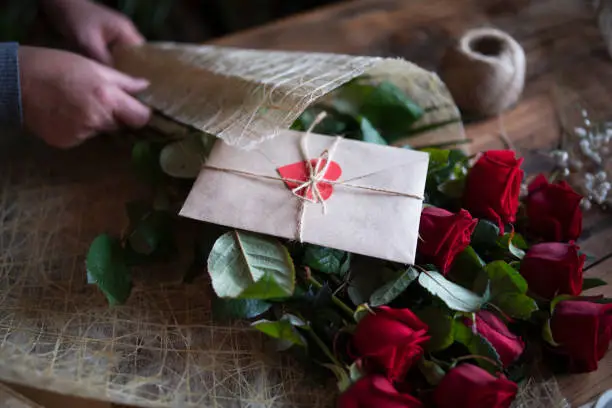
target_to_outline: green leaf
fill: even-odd
[[[388,145],[387,141],[386,141],[372,125],[368,119],[364,117],[360,117],[359,120],[361,129],[362,139],[364,142],[383,145]]]
[[[454,342],[453,329],[453,319],[449,313],[438,308],[433,307],[429,307],[418,312],[417,315],[422,321],[428,325],[428,330],[427,334],[432,338],[424,345],[427,352],[434,352],[441,351],[449,347]]]
[[[347,252],[339,250],[313,245],[307,245],[304,254],[304,263],[311,268],[323,273],[337,275],[341,277],[345,275],[348,271],[350,266],[351,254]]]
[[[130,294],[132,286],[131,279],[131,271],[127,266],[124,257],[124,252],[119,239],[110,236],[105,233],[96,237],[90,246],[86,260],[86,265],[88,280],[95,283],[105,295],[111,305],[122,304],[127,300]]]
[[[349,373],[349,377],[352,383],[355,383],[365,376],[367,374],[365,371],[362,363],[361,360],[357,359],[350,365],[348,369]]]
[[[456,256],[451,269],[450,275],[455,282],[459,283],[463,286],[476,290],[474,283],[483,275],[487,276],[484,271],[485,262],[480,258],[472,246],[468,246]]]
[[[493,298],[492,303],[494,304],[511,317],[519,319],[528,320],[534,311],[538,310],[535,300],[524,294],[516,293],[503,293]]]
[[[390,133],[394,135],[401,136],[408,131],[414,123],[423,116],[424,111],[417,105],[399,88],[390,82],[385,81],[381,83],[369,92],[364,92],[365,99],[362,102],[360,109],[360,114],[366,117],[377,128],[382,130],[385,134]],[[367,85],[356,85],[359,86],[369,86]]]
[[[486,265],[485,269],[491,281],[492,298],[494,298],[500,294],[505,293],[509,293],[526,294],[528,287],[527,283],[520,273],[503,261],[495,261]]]
[[[499,227],[494,223],[483,219],[479,219],[471,238],[471,245],[477,248],[489,248],[495,246],[497,241],[499,237],[500,231]]]
[[[428,383],[432,386],[437,386],[446,374],[446,372],[436,363],[423,358],[419,360],[418,365],[419,369],[425,378]]]
[[[295,345],[302,346],[306,346],[306,341],[296,329],[292,323],[288,320],[271,321],[263,319],[252,323],[251,326],[260,331],[273,338],[287,341]]]
[[[547,319],[542,328],[542,336],[543,340],[547,342],[549,344],[555,347],[559,346],[560,345],[556,342],[554,340],[552,332],[550,325],[550,319]]]
[[[365,304],[360,304],[355,310],[354,315],[354,319],[357,323],[367,316],[367,315],[374,314],[372,310],[368,305],[364,303]]]
[[[550,306],[550,311],[551,315],[553,314],[556,307],[559,302],[567,300],[573,300],[578,299],[580,298],[575,296],[564,294],[563,295],[559,295],[557,296],[551,301]]]
[[[418,279],[419,283],[432,294],[440,298],[450,309],[459,311],[470,312],[474,312],[479,310],[483,303],[483,298],[477,295],[469,290],[446,279],[443,275],[438,272],[432,271],[421,272]]]
[[[429,154],[429,164],[428,173],[434,172],[444,168],[448,166],[449,160],[450,150],[439,149],[433,148],[426,148],[420,150]]]
[[[399,273],[397,277],[387,283],[375,291],[370,298],[370,305],[373,307],[389,304],[391,302],[406,290],[406,289],[414,280],[418,278],[419,274],[413,267],[408,267],[408,269]]]
[[[454,320],[453,331],[455,340],[466,347],[471,354],[481,356],[487,357],[493,361],[497,362],[497,366],[483,359],[476,359],[477,364],[486,370],[493,374],[497,373],[501,364],[500,356],[490,342],[478,334],[473,332],[471,328],[467,327],[464,323],[458,320]]]
[[[130,247],[139,254],[150,255],[157,250],[162,242],[172,240],[172,219],[169,213],[162,211],[151,211],[140,219],[136,224],[128,237]]]
[[[137,177],[143,182],[152,185],[158,184],[163,179],[163,172],[159,164],[160,149],[151,142],[144,140],[135,143],[132,150],[132,164]]]
[[[459,179],[454,179],[448,180],[438,185],[438,191],[439,191],[449,197],[458,199],[462,198],[465,186],[465,178],[461,178]]]
[[[607,285],[607,282],[601,279],[597,278],[584,278],[583,281],[583,285],[582,290],[585,291],[593,288]]]
[[[247,319],[251,319],[261,315],[271,308],[272,304],[258,299],[230,299],[214,298],[212,302],[212,311],[214,318],[220,320]]]
[[[514,242],[525,244],[523,239],[515,236],[519,234],[512,233],[507,233],[498,239],[498,245],[502,248],[509,251],[512,255],[520,260],[522,260],[525,255],[525,251],[517,246]]]
[[[203,133],[195,133],[187,136],[181,140],[173,142],[165,146],[162,150],[159,157],[160,166],[165,173],[172,177],[184,179],[196,179],[214,143],[214,137]]]
[[[294,123],[291,127],[292,130],[305,131],[309,129],[319,114],[324,111],[327,113],[326,117],[317,125],[314,128],[312,132],[325,135],[331,135],[346,134],[350,129],[351,131],[355,121],[352,116],[345,113],[334,104],[333,106],[324,106],[326,107],[314,106],[306,109]]]
[[[340,393],[345,392],[352,384],[350,377],[350,375],[345,368],[339,366],[334,364],[330,364],[324,363],[322,366],[328,369],[333,373],[336,378],[337,382],[337,386]]]
[[[252,233],[236,231],[231,231],[218,238],[213,247],[208,259],[208,271],[211,277],[213,289],[218,296],[224,298],[243,298],[270,299],[288,297],[292,295],[295,287],[295,271],[293,262],[286,248],[276,239]]]

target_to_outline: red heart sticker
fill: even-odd
[[[308,165],[306,161],[298,162],[278,168],[277,171],[283,179],[287,187],[291,190],[308,181],[310,175]],[[342,173],[341,166],[332,160],[323,178],[330,181],[334,181],[338,180]],[[323,200],[327,200],[332,194],[334,188],[332,184],[322,181],[317,183],[318,190]],[[295,192],[299,195],[308,199],[313,200],[312,185]],[[327,163],[327,159],[320,159],[319,168],[323,169]],[[310,159],[311,167],[315,168],[319,159]]]

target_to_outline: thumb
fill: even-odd
[[[151,112],[149,108],[136,99],[119,89],[117,89],[118,93],[113,111],[113,115],[117,121],[133,128],[139,128],[145,126],[149,120],[151,115]]]

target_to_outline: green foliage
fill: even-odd
[[[172,177],[182,179],[196,179],[215,142],[215,138],[205,133],[195,132],[180,140],[167,144],[161,151],[159,158],[160,166],[163,172]]]
[[[362,138],[364,142],[383,145],[388,145],[388,143],[373,126],[369,120],[365,117],[360,117],[359,119]]]
[[[432,386],[437,386],[445,375],[447,373],[438,364],[432,361],[427,360],[423,358],[424,359],[419,360],[418,367],[428,383]]]
[[[344,106],[351,106],[347,111],[367,118],[388,140],[392,141],[408,133],[413,124],[424,115],[424,111],[418,106],[400,89],[392,83],[385,81],[377,85],[368,84],[361,81],[354,81],[339,89],[339,98],[351,101]]]
[[[457,210],[461,207],[461,200],[467,168],[468,157],[460,150],[449,150],[433,148],[426,148],[420,150],[430,154],[430,159],[425,190],[425,202],[435,206]]]
[[[485,250],[495,246],[500,234],[500,230],[498,226],[494,223],[480,218],[472,235],[470,245],[477,249],[481,249]]]
[[[212,302],[212,310],[214,318],[218,320],[249,319],[255,318],[268,311],[272,306],[272,304],[258,299],[230,299],[214,298]]]
[[[350,267],[351,258],[351,254],[345,251],[338,250],[314,245],[306,245],[304,253],[303,261],[306,266],[323,273],[336,275],[341,277],[347,274]]]
[[[505,313],[512,317],[525,320],[529,319],[532,313],[537,310],[537,305],[535,301],[526,294],[528,287],[527,283],[523,277],[513,268],[504,261],[494,261],[486,266],[485,269],[489,277],[491,286],[491,303],[497,306]]]
[[[279,321],[272,321],[263,319],[252,323],[252,327],[265,334],[273,338],[290,343],[290,344],[305,347],[307,343],[303,336],[298,332],[297,327],[303,327],[306,325],[299,319],[289,315],[285,315]]]
[[[420,285],[429,291],[432,295],[436,296],[440,299],[452,310],[467,312],[473,312],[478,311],[485,301],[483,297],[477,295],[469,290],[446,279],[443,275],[438,272],[432,271],[428,271],[419,273],[418,281]]]
[[[481,356],[485,357],[497,363],[494,364],[484,359],[476,359],[477,364],[494,375],[499,372],[501,365],[501,360],[499,355],[490,342],[478,334],[474,332],[460,320],[455,320],[453,326],[453,332],[455,341],[465,346],[472,355]]]
[[[211,277],[213,289],[220,298],[244,298],[269,299],[289,297],[293,294],[295,283],[295,271],[293,262],[287,250],[278,240],[252,233],[232,231],[222,235],[215,243],[209,256],[208,263],[208,270]]]
[[[583,281],[583,285],[582,290],[585,291],[593,288],[607,285],[607,282],[601,279],[597,278],[584,278]]]
[[[95,238],[90,247],[87,255],[86,262],[87,274],[89,283],[95,283],[105,295],[110,305],[115,305],[124,303],[128,298],[130,294],[132,285],[131,280],[131,273],[126,263],[123,249],[119,240],[106,234],[102,234]]]
[[[418,317],[429,326],[427,334],[432,338],[424,345],[427,352],[436,352],[444,350],[453,344],[454,340],[454,321],[448,310],[444,310],[434,307],[428,307],[417,312]]]
[[[146,140],[142,140],[135,143],[132,150],[132,164],[136,175],[141,182],[154,186],[160,183],[164,177],[164,173],[161,168],[159,159],[161,150],[161,146],[152,142]]]
[[[375,291],[370,297],[370,306],[375,307],[388,304],[404,292],[409,285],[418,278],[419,272],[412,267],[408,267],[405,271],[400,271],[397,276]]]

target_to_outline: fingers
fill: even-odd
[[[129,127],[138,128],[145,126],[149,121],[151,113],[150,109],[128,94],[119,90],[113,111],[113,115],[117,121]]]
[[[145,39],[142,35],[137,29],[132,22],[126,21],[125,23],[117,26],[113,40],[113,43],[117,45],[122,45],[131,46],[140,45],[144,43]]]
[[[93,58],[104,64],[109,65],[112,63],[112,57],[109,50],[106,42],[102,35],[98,34],[90,37],[87,41],[83,41],[83,46],[88,54]]]
[[[145,90],[149,85],[149,81],[145,79],[141,78],[135,78],[114,69],[107,69],[107,74],[110,80],[111,80],[120,88],[126,92],[132,94],[141,92]]]

